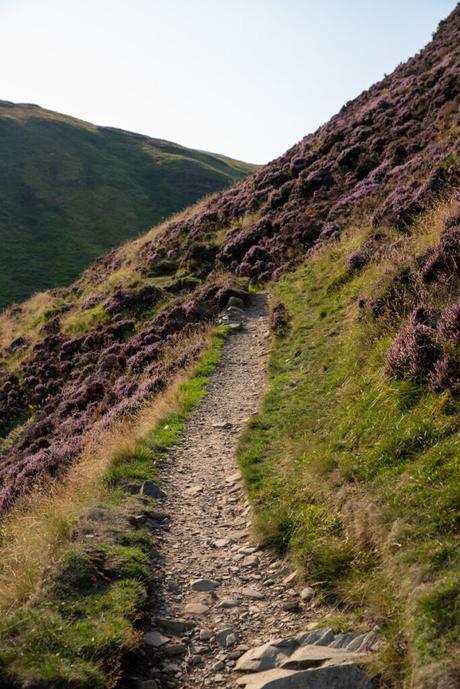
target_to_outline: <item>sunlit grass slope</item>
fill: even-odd
[[[391,316],[372,322],[359,305],[373,298],[380,287],[379,278],[396,264],[413,263],[418,252],[438,241],[445,205],[430,214],[391,250],[361,271],[350,272],[345,258],[362,243],[369,231],[364,224],[352,228],[344,238],[272,286],[274,303],[282,302],[291,316],[289,333],[275,340],[270,372],[270,386],[260,414],[250,424],[240,449],[240,457],[249,490],[257,509],[257,525],[263,539],[294,559],[308,583],[316,587],[324,600],[337,607],[343,623],[371,628],[377,624],[386,643],[375,664],[388,686],[399,687],[425,686],[454,687],[459,672],[457,651],[460,638],[460,563],[458,529],[460,509],[460,400],[449,392],[430,392],[426,386],[407,380],[390,382],[385,373],[385,353],[403,317],[396,307]],[[445,297],[435,293],[431,297],[442,308]]]

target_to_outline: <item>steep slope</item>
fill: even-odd
[[[458,562],[454,547],[458,540],[458,468],[452,460],[458,440],[459,327],[458,209],[460,98],[460,11],[459,7],[441,25],[432,42],[407,63],[346,106],[332,120],[252,176],[94,263],[72,287],[47,293],[6,311],[0,320],[3,349],[0,424],[4,440],[0,452],[0,507],[5,512],[40,481],[61,476],[76,461],[89,436],[132,414],[167,385],[172,374],[194,361],[204,347],[199,333],[232,294],[247,299],[248,284],[266,284],[280,303],[273,313],[274,328],[290,337],[276,339],[270,390],[263,416],[250,424],[242,458],[251,492],[261,514],[267,540],[282,553],[289,552],[345,616],[355,614],[382,626],[388,642],[384,679],[390,686],[455,687],[459,674],[454,651],[458,638]],[[444,517],[431,514],[430,504]]]
[[[22,301],[36,291],[69,283],[95,258],[204,196],[221,189],[252,171],[255,167],[217,155],[185,148],[176,144],[120,130],[100,127],[34,106],[0,101],[0,240],[2,247],[0,262],[0,309],[13,302]]]

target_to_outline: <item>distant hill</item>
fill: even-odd
[[[94,259],[108,250],[209,194],[222,189],[254,170],[253,166],[218,155],[186,148],[176,144],[117,129],[97,126],[32,105],[0,101],[0,297],[0,309],[14,302],[23,300],[36,291],[69,283]]]

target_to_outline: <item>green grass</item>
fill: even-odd
[[[30,109],[24,106],[6,107],[0,101],[0,138],[3,154],[0,163],[0,241],[2,248],[0,263],[0,310],[13,302],[22,301],[37,291],[70,283],[97,257],[211,193],[220,190],[254,170],[254,166],[214,154],[198,151],[160,140],[141,137],[119,130],[99,128],[69,117],[41,109]]]
[[[147,528],[137,529],[130,524],[130,516],[142,514],[148,515],[153,504],[149,499],[123,493],[122,484],[156,478],[159,462],[170,449],[179,443],[188,420],[205,393],[208,379],[217,366],[227,330],[219,327],[213,334],[211,345],[188,380],[180,386],[175,409],[138,440],[133,451],[115,456],[112,467],[106,478],[106,488],[97,506],[83,514],[71,540],[65,546],[57,565],[47,576],[27,605],[18,610],[3,615],[0,624],[0,686],[15,686],[16,682],[43,680],[55,689],[108,689],[122,675],[124,656],[138,647],[142,621],[148,608],[148,591],[151,584],[152,563],[155,557],[155,541]]]
[[[275,340],[270,369],[270,385],[260,414],[251,421],[240,446],[240,461],[252,500],[255,504],[260,538],[296,562],[306,581],[317,587],[320,599],[335,606],[349,619],[351,625],[368,628],[378,624],[386,644],[374,664],[376,671],[381,672],[385,686],[423,686],[439,663],[450,673],[460,636],[460,563],[458,535],[460,498],[460,402],[456,397],[436,394],[410,381],[389,382],[384,375],[384,354],[398,325],[396,318],[386,329],[361,318],[356,299],[374,293],[376,279],[387,265],[373,264],[356,276],[344,267],[356,237],[330,249],[273,285],[273,302],[283,302],[292,317],[289,335]]]

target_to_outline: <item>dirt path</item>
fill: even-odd
[[[235,460],[235,449],[241,432],[251,415],[257,411],[265,384],[270,341],[264,295],[255,295],[247,311],[248,321],[243,330],[233,333],[225,342],[219,367],[211,377],[206,395],[189,424],[182,443],[162,465],[161,484],[167,495],[164,506],[170,517],[169,528],[160,535],[163,575],[162,598],[155,607],[162,620],[154,619],[151,636],[147,636],[163,658],[161,665],[151,676],[157,676],[161,685],[188,688],[214,685],[236,687],[233,669],[236,660],[248,648],[270,638],[300,627],[296,613],[282,610],[290,596],[281,581],[287,572],[268,552],[261,551],[251,540],[249,507]]]
[[[144,636],[147,662],[142,675],[148,678],[136,685],[143,689],[191,689],[211,686],[236,687],[241,684],[253,689],[275,686],[281,688],[339,686],[343,689],[370,689],[371,684],[355,663],[357,653],[367,653],[378,640],[374,632],[335,635],[324,626],[313,632],[324,612],[315,602],[312,589],[294,590],[294,575],[267,550],[260,549],[250,536],[251,518],[250,509],[235,459],[235,452],[241,432],[252,415],[257,412],[266,384],[270,339],[265,295],[254,295],[247,313],[248,320],[243,330],[231,334],[224,345],[219,366],[210,379],[206,394],[190,421],[181,443],[163,462],[160,472],[161,485],[167,496],[162,503],[168,518],[161,519],[156,530],[160,544],[160,579],[155,582],[152,623]],[[238,671],[257,673],[244,676],[234,670],[238,661]],[[281,669],[288,658],[290,669]]]

